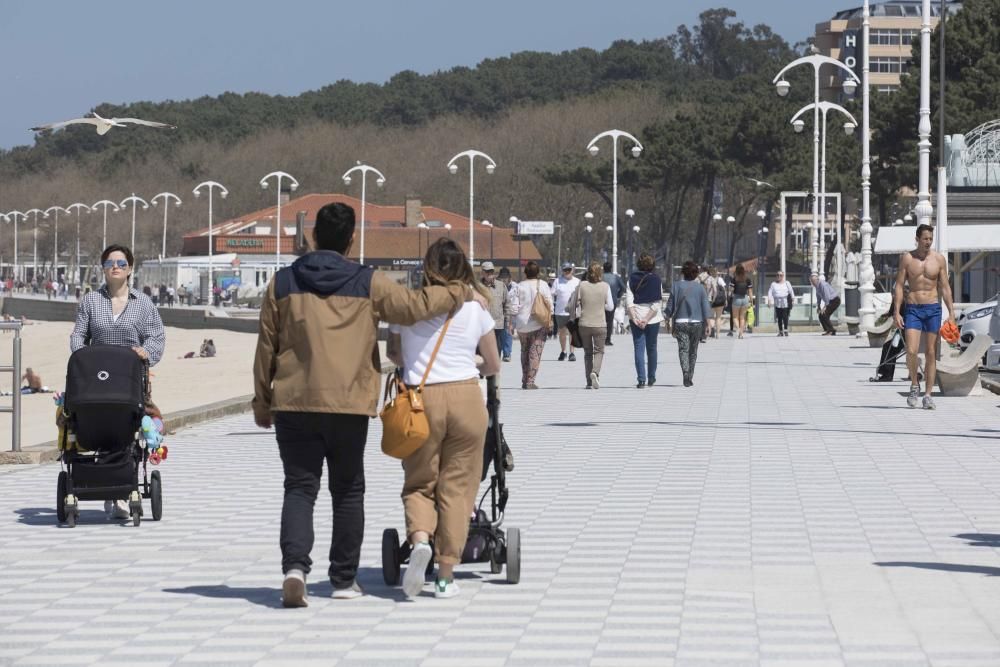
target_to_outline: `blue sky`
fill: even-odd
[[[729,6],[747,24],[767,23],[792,44],[812,34],[815,24],[860,1],[836,3],[809,0],[623,0],[598,2],[593,0],[387,0],[349,3],[338,0],[200,0],[79,2],[75,0],[0,0],[0,25],[4,26],[3,61],[0,70],[0,148],[32,143],[31,126],[80,116],[102,102],[122,103],[140,100],[185,99],[231,91],[294,95],[342,79],[382,82],[404,68],[426,73],[525,50],[560,51],[580,47],[604,48],[617,39],[651,39],[671,34],[680,23],[695,24],[699,12],[712,7]]]

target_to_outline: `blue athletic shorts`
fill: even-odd
[[[932,304],[920,304],[916,305],[910,304],[906,305],[905,314],[904,329],[915,329],[925,332],[938,333],[941,327],[942,315],[942,310],[939,303]]]

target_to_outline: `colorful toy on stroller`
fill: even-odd
[[[160,520],[162,513],[162,493],[160,473],[154,470],[147,478],[146,462],[163,446],[157,441],[151,450],[149,443],[151,433],[144,432],[143,421],[153,422],[145,413],[148,382],[148,366],[129,347],[91,344],[72,353],[68,364],[66,387],[60,414],[61,426],[59,440],[61,466],[57,486],[57,515],[59,522],[74,527],[79,514],[79,500],[127,501],[133,525],[139,526],[142,514],[142,498],[150,499],[153,520]]]

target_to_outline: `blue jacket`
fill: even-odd
[[[713,315],[706,291],[702,285],[696,281],[681,280],[673,283],[669,305],[670,317],[674,320],[680,319],[695,320],[706,323]]]
[[[640,304],[659,303],[662,299],[662,283],[660,278],[655,272],[634,271],[629,280],[629,287],[632,293],[634,303]]]

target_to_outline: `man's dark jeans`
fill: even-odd
[[[826,332],[835,332],[835,328],[831,322],[831,318],[838,308],[841,302],[840,297],[835,297],[819,312],[819,319],[823,329]]]
[[[357,576],[364,529],[364,502],[365,482],[363,460],[369,421],[368,416],[325,413],[279,412],[275,416],[275,429],[285,477],[280,536],[283,572],[297,568],[309,574],[312,563],[310,553],[314,544],[313,509],[319,490],[324,460],[327,461],[329,486],[333,507],[333,531],[330,552],[329,578],[336,589],[350,586]]]
[[[605,311],[606,327],[606,342],[611,342],[612,338],[612,329],[614,321],[614,311]]]

